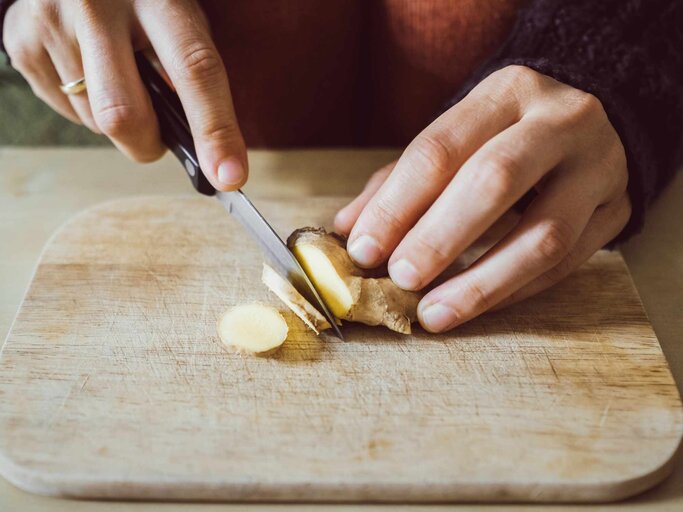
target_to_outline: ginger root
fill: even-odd
[[[318,335],[320,331],[332,328],[324,316],[303,297],[290,282],[283,278],[272,268],[264,263],[262,274],[262,282],[276,295],[312,330]]]
[[[394,331],[405,334],[411,334],[411,323],[417,319],[417,306],[421,298],[419,293],[402,290],[388,277],[374,277],[374,272],[357,267],[347,253],[345,239],[333,233],[327,233],[324,229],[310,228],[302,228],[291,234],[287,241],[289,247],[335,316],[342,319],[374,326],[383,325]]]
[[[277,351],[287,338],[288,332],[288,325],[280,313],[274,308],[259,304],[247,304],[233,307],[224,313],[218,321],[217,327],[220,338],[227,348],[236,352],[254,355],[268,355]]]

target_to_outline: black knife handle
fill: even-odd
[[[141,78],[150,96],[152,104],[157,116],[162,140],[174,154],[182,164],[195,189],[202,194],[209,196],[215,195],[216,191],[205,176],[200,168],[188,122],[180,101],[177,95],[166,82],[149,61],[141,52],[136,52],[136,61]]]

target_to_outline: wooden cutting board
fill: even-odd
[[[245,357],[225,352],[216,335],[215,322],[222,311],[233,304],[255,301],[279,304],[260,282],[261,252],[216,202],[206,199],[149,197],[110,202],[80,214],[58,232],[46,248],[0,358],[0,470],[7,479],[28,491],[71,497],[192,500],[573,501],[616,500],[655,485],[669,473],[683,430],[683,416],[679,394],[620,254],[602,252],[562,284],[536,298],[502,312],[488,314],[446,335],[430,335],[419,329],[407,338],[380,328],[345,325],[346,343],[329,337],[316,338],[290,314],[291,335],[280,354],[270,358]],[[327,223],[340,201],[308,198],[305,202],[256,202],[282,235],[301,225]]]

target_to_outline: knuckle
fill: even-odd
[[[444,247],[442,239],[438,235],[435,237],[427,233],[417,232],[415,235],[415,241],[418,247],[416,253],[421,255],[419,262],[429,262],[430,265],[434,267],[440,267],[445,263],[450,262],[452,259],[447,247]]]
[[[48,18],[53,19],[56,12],[56,6],[54,0],[30,0],[29,5],[29,11],[34,18],[37,19],[43,20],[47,17]]]
[[[543,223],[538,229],[536,247],[542,261],[557,264],[568,254],[571,248],[574,237],[574,229],[567,221],[558,217],[559,218],[550,219]]]
[[[93,116],[97,125],[102,132],[110,137],[117,138],[128,134],[138,126],[142,120],[137,110],[131,105],[123,103],[113,102],[108,102],[96,106],[93,112]]]
[[[510,91],[503,88],[499,88],[495,90],[481,92],[478,99],[482,104],[487,106],[488,111],[495,115],[499,114],[505,111],[507,107],[507,104],[511,102],[516,103],[518,102],[518,96],[514,91]]]
[[[205,81],[210,80],[218,74],[222,68],[222,61],[216,50],[207,43],[199,41],[195,41],[186,44],[181,47],[173,61],[173,65],[178,75],[183,79],[190,81]]]
[[[427,135],[420,136],[411,144],[407,154],[411,169],[416,173],[415,177],[430,180],[436,177],[445,176],[449,176],[453,173],[450,167],[451,157],[451,152],[447,144],[442,141],[439,136]]]
[[[150,149],[146,148],[143,150],[134,151],[130,152],[130,157],[135,161],[139,163],[150,163],[159,160],[165,152],[162,146],[158,148]]]
[[[199,135],[202,141],[205,142],[216,145],[243,145],[241,133],[236,123],[232,123],[228,124],[216,122],[209,122],[201,127]]]
[[[458,318],[462,319],[466,319],[488,310],[493,306],[491,299],[481,286],[475,279],[469,279],[462,286],[461,291],[463,299],[463,303],[467,304],[466,312],[465,310],[458,311]]]
[[[508,88],[517,91],[517,90],[536,89],[542,85],[544,76],[528,67],[520,65],[509,65],[500,71],[503,84]]]
[[[23,73],[29,72],[32,68],[32,64],[34,56],[34,50],[26,43],[11,37],[6,37],[4,42],[6,51],[12,62],[12,66],[19,71]]]
[[[54,0],[33,0],[29,10],[29,16],[31,16],[34,27],[38,36],[43,42],[47,49],[56,48],[64,43],[69,38],[66,34],[63,21],[59,11],[59,7]]]
[[[512,88],[507,86],[509,78],[506,74],[505,70],[500,70],[493,73],[487,78],[474,87],[469,95],[473,98],[480,104],[486,106],[490,112],[500,112],[509,101],[515,101],[517,96]]]
[[[605,113],[602,103],[595,95],[576,89],[574,89],[572,96],[572,102],[576,110],[586,116],[604,115]]]
[[[509,194],[515,189],[520,171],[520,166],[517,160],[501,152],[488,156],[484,161],[478,174],[478,182],[476,189],[485,197],[501,200]]]
[[[570,92],[564,96],[561,107],[564,112],[564,125],[577,126],[585,125],[586,122],[594,122],[603,123],[607,121],[607,116],[600,100],[594,95],[581,90],[572,88]]]
[[[395,207],[390,204],[386,199],[379,199],[373,208],[374,216],[379,224],[385,232],[397,231],[403,229],[403,222],[401,217]]]

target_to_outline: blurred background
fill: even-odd
[[[0,56],[0,146],[74,145],[87,146],[110,146],[107,138],[93,134],[84,127],[75,125],[61,117],[33,95],[30,88],[20,75],[5,63],[5,59]]]

